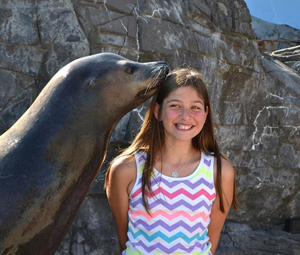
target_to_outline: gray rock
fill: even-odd
[[[271,229],[252,230],[248,224],[227,223],[223,229],[218,248],[216,254],[257,254],[261,255],[268,254],[282,254],[295,255],[299,253],[300,249],[300,234],[293,235],[282,230],[283,226],[281,225],[275,227]]]
[[[253,30],[256,33],[258,41],[258,44],[261,48],[261,52],[270,52],[291,47],[296,46],[300,44],[300,30],[294,28],[287,25],[280,25],[265,21],[261,19],[252,16],[252,22],[251,22]]]
[[[106,198],[102,196],[94,196],[88,195],[83,202],[79,211],[68,233],[55,254],[55,255],[74,254],[78,255],[91,254],[108,254],[115,255],[119,254],[119,247],[114,226],[112,215]]]
[[[274,51],[269,55],[273,58],[278,60],[282,62],[296,71],[300,74],[300,45],[288,48],[275,51]]]

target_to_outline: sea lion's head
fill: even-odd
[[[78,59],[72,62],[60,70],[53,78],[56,82],[59,80],[64,80],[64,88],[68,98],[73,99],[68,102],[75,104],[79,114],[89,114],[91,117],[92,111],[101,111],[101,116],[106,115],[110,118],[118,121],[122,116],[142,103],[152,96],[158,87],[165,78],[169,71],[169,65],[165,62],[155,62],[141,63],[129,60],[116,54],[108,53],[102,53]]]

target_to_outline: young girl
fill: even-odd
[[[122,254],[215,254],[221,230],[232,203],[237,210],[237,202],[235,194],[235,172],[230,162],[220,152],[214,134],[212,118],[212,111],[207,90],[200,74],[190,69],[179,69],[170,73],[153,98],[151,102],[140,131],[129,148],[113,161],[106,175],[105,187],[113,215]]]

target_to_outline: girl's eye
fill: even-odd
[[[173,104],[169,106],[172,108],[178,108],[179,106],[180,105]]]
[[[192,106],[192,109],[196,110],[200,110],[201,108],[197,106]]]

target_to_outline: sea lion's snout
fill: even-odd
[[[153,76],[150,84],[149,85],[149,89],[156,87],[157,87],[165,80],[167,76],[170,71],[170,69],[167,63],[165,62],[159,62],[159,66],[155,69],[154,70],[154,76]]]
[[[139,92],[137,96],[140,97],[142,97],[149,94],[153,95],[153,94],[155,91],[161,84],[165,80],[167,76],[170,71],[169,65],[165,62],[161,61],[155,63],[153,68],[152,69],[152,76],[147,86],[147,88]]]

